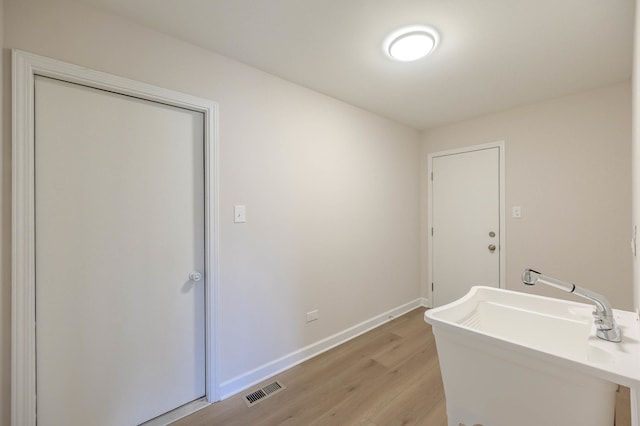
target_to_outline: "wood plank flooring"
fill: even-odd
[[[444,393],[433,334],[429,325],[423,321],[424,308],[418,308],[346,343],[284,372],[244,392],[210,406],[174,423],[175,426],[213,426],[330,425],[381,426],[409,425],[447,426],[447,420]],[[242,396],[274,380],[281,382],[287,388],[250,407],[246,406]],[[616,426],[630,426],[628,392],[624,387],[616,407],[622,414],[616,416]]]

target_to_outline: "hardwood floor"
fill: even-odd
[[[617,393],[616,404],[615,422],[614,426],[631,426],[630,399],[630,388],[620,386]]]
[[[325,353],[288,370],[244,392],[199,411],[175,423],[174,426],[198,426],[227,425],[231,426],[306,425],[343,425],[376,426],[411,425],[446,426],[447,422],[444,393],[433,334],[430,327],[423,319],[424,308],[419,308]],[[244,395],[277,379],[287,388],[247,408],[243,399]],[[628,389],[623,388],[617,404],[616,426],[630,426]]]

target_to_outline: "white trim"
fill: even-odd
[[[206,401],[211,402],[219,400],[217,327],[219,267],[218,254],[218,163],[217,104],[209,100],[188,95],[17,50],[12,50],[12,174],[12,390],[12,400],[11,413],[13,426],[36,426],[36,391],[35,302],[34,171],[34,75],[45,76],[192,110],[204,113],[205,159],[205,233],[205,278],[207,323],[206,340]]]
[[[229,380],[221,383],[221,399],[225,399],[274,376],[277,374],[346,342],[418,307],[424,306],[425,299],[419,298],[360,323],[343,331],[300,349]]]
[[[433,167],[432,163],[433,158],[495,148],[499,149],[499,224],[500,228],[499,233],[499,260],[500,264],[499,279],[499,288],[506,288],[506,202],[505,179],[505,141],[497,141],[489,143],[437,152],[428,154],[428,164],[427,177],[428,183],[427,204],[428,208],[427,229],[427,244],[428,248],[427,271],[427,291],[429,307],[433,307],[433,297],[431,284],[433,281],[432,273],[433,269],[432,259],[433,251],[433,239],[431,235],[431,230],[433,226],[433,182],[431,178]]]
[[[33,77],[29,61],[14,51],[12,57],[13,84],[12,89],[12,138],[13,142],[12,151],[12,359],[12,399],[11,414],[13,426],[36,424],[35,353],[35,294],[34,213],[35,209],[33,193],[34,179],[34,156]]]

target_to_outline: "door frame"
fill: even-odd
[[[34,80],[36,75],[43,76],[199,112],[204,115],[205,265],[205,373],[206,401],[193,409],[198,409],[219,399],[218,345],[217,340],[219,322],[217,318],[219,270],[218,237],[219,233],[218,215],[218,106],[215,102],[151,85],[70,64],[49,58],[14,49],[12,53],[12,304],[12,334],[11,421],[13,426],[25,425],[36,426],[36,348],[35,287],[35,151]]]
[[[433,277],[433,239],[431,231],[433,227],[433,159],[439,157],[467,153],[494,148],[498,148],[499,154],[499,243],[499,288],[505,288],[506,266],[506,214],[505,191],[505,144],[503,140],[489,143],[459,148],[436,152],[428,154],[427,166],[428,170],[427,179],[428,183],[427,196],[427,278],[426,288],[427,286],[428,307],[433,307],[433,293],[432,289]]]

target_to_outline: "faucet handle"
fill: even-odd
[[[622,334],[620,329],[618,325],[614,323],[613,328],[605,329],[597,329],[596,336],[601,339],[612,342],[621,342],[622,338]]]

